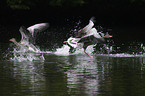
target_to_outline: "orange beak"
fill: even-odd
[[[62,42],[65,43],[67,43],[67,41]]]

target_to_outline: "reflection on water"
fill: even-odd
[[[100,56],[96,56],[92,59],[87,56],[83,55],[58,56],[51,54],[45,54],[45,58],[46,58],[45,62],[39,62],[41,61],[33,62],[23,62],[1,61],[0,64],[0,84],[1,84],[0,88],[2,96],[15,96],[19,95],[36,96],[94,96],[98,95],[103,96],[114,96],[119,95],[124,96],[128,95],[128,96],[133,94],[134,95],[144,96],[145,94],[143,90],[145,90],[145,84],[144,86],[145,80],[145,61],[144,57],[116,57]]]
[[[4,67],[2,69],[1,67],[1,72],[2,76],[1,81],[2,85],[1,88],[3,91],[2,96],[12,96],[21,95],[23,94],[33,96],[34,94],[38,94],[39,95],[43,94],[43,90],[45,89],[45,84],[42,82],[46,80],[45,79],[43,76],[44,71],[43,68],[44,70],[43,62],[34,62],[36,63],[29,62],[25,62],[21,63],[17,62],[1,62],[1,64],[7,64],[2,66]]]
[[[97,94],[98,88],[98,72],[97,63],[96,65],[93,61],[89,60],[90,58],[88,57],[80,56],[80,58],[76,58],[75,62],[71,65],[74,65],[73,68],[67,70],[67,78],[68,76],[67,83],[68,85],[66,86],[70,89],[68,91],[71,95],[71,93],[75,93],[75,95],[80,94],[88,95],[88,96],[90,95]],[[77,91],[80,90],[80,92]]]

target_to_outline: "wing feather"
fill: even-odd
[[[86,35],[89,34],[88,31],[91,30],[94,25],[93,21],[90,20],[88,25],[82,29],[78,31],[77,35],[75,36],[77,37],[81,37]]]
[[[34,39],[29,31],[23,26],[21,26],[19,30],[21,34],[22,38],[21,36],[21,41],[20,42],[22,43],[26,41],[32,43],[34,43]]]
[[[27,30],[33,35],[31,36],[35,36],[36,33],[37,35],[37,32],[41,32],[45,30],[49,27],[49,23],[39,23],[41,24],[36,24],[27,28]]]

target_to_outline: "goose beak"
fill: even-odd
[[[62,42],[65,43],[67,43],[67,41]]]
[[[11,38],[13,39],[9,39],[9,41],[13,41],[15,39]]]

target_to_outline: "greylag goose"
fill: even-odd
[[[88,56],[92,58],[94,57],[90,55],[86,52],[86,48],[90,45],[94,45],[98,43],[104,43],[105,42],[105,38],[111,38],[112,36],[107,33],[104,37],[104,35],[102,32],[101,35],[99,34],[95,28],[91,28],[95,25],[94,24],[92,20],[90,20],[88,25],[82,29],[78,31],[78,32],[74,38],[72,37],[71,37],[66,41],[63,42],[66,43],[70,46],[72,47],[70,48],[76,48],[80,43],[83,44],[84,53],[88,55]]]
[[[41,32],[45,30],[49,27],[49,24],[47,23],[39,23],[41,24],[36,24],[27,28],[26,28],[23,26],[21,26],[19,30],[21,34],[21,38],[20,42],[17,42],[15,38],[10,39],[9,41],[13,42],[15,45],[20,46],[22,45],[25,46],[31,45],[28,47],[32,47],[32,49],[38,49],[32,44],[35,44],[35,41],[37,32]]]

